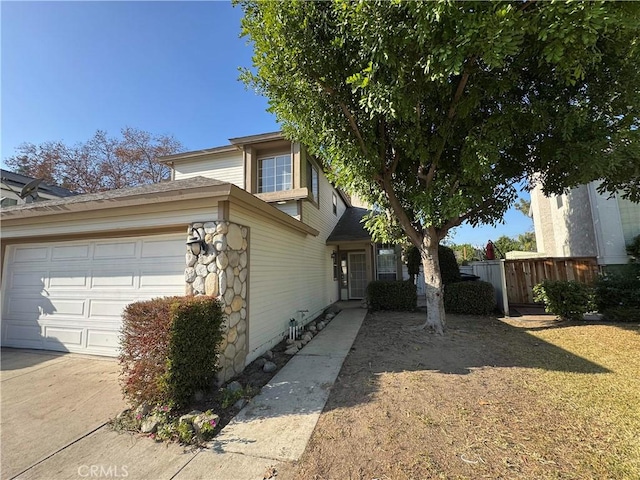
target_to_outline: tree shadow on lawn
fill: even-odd
[[[429,372],[457,376],[464,376],[490,368],[511,368],[515,367],[585,374],[601,374],[612,373],[609,369],[547,342],[529,333],[533,326],[519,326],[491,317],[447,315],[447,330],[444,336],[438,336],[425,331],[411,331],[410,327],[417,325],[424,321],[424,313],[375,312],[368,315],[364,322],[338,377],[338,381],[350,385],[351,394],[343,396],[335,401],[330,400],[325,410],[353,406],[366,402],[378,391],[379,376],[386,373]],[[545,328],[543,324],[535,328]]]

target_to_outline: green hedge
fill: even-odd
[[[630,264],[625,266],[614,273],[609,273],[598,278],[595,285],[595,303],[598,310],[607,320],[625,322],[635,322],[640,321],[640,264]]]
[[[482,315],[487,315],[494,311],[496,307],[496,303],[494,289],[491,283],[480,281],[467,281],[449,284],[445,286],[444,295],[444,306],[447,313]]]
[[[175,408],[185,405],[196,391],[209,389],[219,368],[217,364],[218,348],[222,340],[224,319],[221,304],[216,298],[203,297],[168,297],[133,303],[126,307],[123,316],[123,325],[121,339],[121,352],[119,359],[122,370],[122,387],[125,397],[135,406],[145,403],[151,405],[167,405]]]
[[[584,314],[593,309],[593,291],[590,286],[574,281],[554,281],[546,280],[533,287],[534,300],[545,304],[545,311],[555,314],[562,319],[573,320],[581,320]]]
[[[460,281],[461,278],[458,263],[454,251],[450,248],[439,244],[438,253],[441,276],[443,285],[445,286]]]
[[[367,291],[367,301],[370,309],[375,310],[385,310],[412,311],[417,308],[417,294],[416,287],[411,280],[405,281],[373,281],[368,284]]]

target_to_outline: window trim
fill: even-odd
[[[398,281],[398,272],[397,261],[398,259],[396,250],[392,246],[376,245],[376,253],[375,257],[376,267],[376,279],[386,281]],[[394,277],[393,279],[387,278],[380,278],[381,273],[380,264],[380,257],[393,257],[393,272],[387,271],[382,272],[383,275],[390,275],[393,273]],[[387,253],[381,254],[380,251],[390,251],[394,253]]]
[[[337,210],[338,201],[337,196],[335,192],[332,192],[332,204],[333,212],[334,216],[337,216]]]
[[[256,192],[260,194],[265,193],[283,192],[293,190],[294,181],[293,162],[293,155],[289,152],[284,152],[280,153],[275,153],[257,157]],[[288,157],[289,161],[289,170],[288,177],[289,175],[288,188],[277,189],[278,182],[277,167],[277,158]],[[262,179],[263,179],[262,172],[262,166],[264,161],[273,159],[274,163],[273,190],[263,190]]]
[[[318,167],[309,160],[307,160],[307,186],[310,196],[310,200],[319,208],[320,172]],[[313,176],[315,172],[316,178],[315,189],[314,186],[314,181]]]

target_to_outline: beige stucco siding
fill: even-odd
[[[177,180],[201,176],[231,183],[243,189],[245,188],[244,181],[244,173],[243,154],[239,150],[238,152],[219,154],[214,154],[201,158],[178,162],[173,166],[174,170],[174,179]]]

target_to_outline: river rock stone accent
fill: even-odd
[[[189,235],[192,228],[197,229],[207,244],[206,251],[195,257],[187,247],[185,271],[186,295],[204,295],[217,297],[222,303],[226,318],[225,336],[221,345],[220,365],[221,369],[218,375],[218,382],[225,382],[244,370],[247,353],[247,345],[245,333],[247,329],[247,304],[249,259],[248,255],[249,237],[249,228],[227,221],[211,221],[191,224],[186,231]]]
[[[292,356],[296,355],[306,345],[324,328],[335,318],[336,314],[332,312],[307,324],[300,336],[300,340],[296,340],[288,338],[285,339],[286,349],[284,353],[287,355]],[[265,359],[269,359],[269,353],[273,358],[273,353],[270,351],[263,356]],[[270,362],[268,361],[264,363],[263,368]]]

